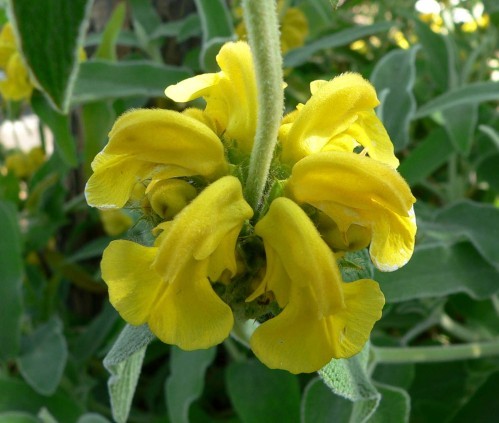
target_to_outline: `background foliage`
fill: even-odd
[[[11,20],[17,29],[24,57],[38,86],[29,102],[2,102],[2,120],[20,120],[32,113],[37,114],[44,160],[34,160],[35,154],[19,153],[24,139],[18,139],[18,150],[1,146],[0,199],[1,238],[0,243],[0,422],[86,423],[123,422],[274,422],[490,422],[497,421],[499,380],[499,138],[498,128],[499,70],[498,40],[499,6],[495,1],[441,1],[439,13],[420,15],[412,1],[386,0],[375,2],[352,0],[335,10],[327,0],[287,1],[285,6],[296,6],[306,15],[310,29],[304,45],[285,53],[287,109],[309,98],[309,82],[349,71],[360,72],[375,85],[382,104],[377,110],[390,134],[401,162],[399,170],[417,195],[418,240],[412,261],[395,273],[375,273],[388,302],[364,352],[349,360],[336,360],[316,375],[296,375],[267,369],[233,338],[210,350],[187,352],[156,342],[146,327],[127,327],[107,301],[106,288],[100,278],[99,261],[106,244],[129,228],[126,238],[137,239],[142,232],[133,210],[108,217],[87,206],[82,193],[94,155],[106,144],[108,132],[116,117],[131,107],[179,107],[163,97],[164,88],[194,74],[216,69],[214,58],[223,42],[236,38],[237,6],[221,0],[171,1],[130,0],[126,2],[48,0],[41,2],[18,0],[2,5],[0,21]],[[350,258],[369,276],[370,271],[362,254]],[[79,47],[84,46],[88,60],[78,61]],[[53,152],[48,140],[54,138]]]

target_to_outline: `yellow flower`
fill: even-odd
[[[324,213],[333,220],[347,245],[351,244],[349,231],[353,224],[367,229],[370,236],[370,256],[375,266],[383,271],[392,271],[404,265],[412,255],[416,228],[415,218],[412,206],[415,201],[407,184],[394,169],[387,165],[367,157],[340,151],[328,151],[314,154],[301,160],[294,166],[286,188],[289,195],[299,203],[308,203]]]
[[[445,28],[444,23],[442,18],[439,14],[433,13],[424,13],[419,15],[419,19],[424,22],[428,24],[433,32],[437,33],[441,33],[445,32]]]
[[[248,301],[268,290],[273,292],[282,311],[279,315],[265,322],[257,328],[251,339],[251,347],[259,359],[270,368],[283,368],[293,373],[317,371],[333,358],[348,358],[360,351],[368,339],[374,323],[381,317],[381,310],[384,304],[384,298],[376,282],[366,279],[348,283],[343,282],[334,255],[304,211],[294,202],[285,198],[279,198],[272,202],[268,213],[255,227],[256,233],[263,239],[267,256],[267,270],[265,278]]]
[[[284,54],[290,50],[303,46],[308,33],[308,20],[304,13],[298,8],[294,7],[290,7],[283,11],[284,4],[284,0],[279,0],[277,6],[280,18],[280,26],[281,34],[280,38],[281,48],[281,52]],[[244,23],[242,20],[235,28],[236,33],[240,39],[244,40],[247,36],[246,28]],[[242,18],[242,11],[240,8],[236,8],[234,14],[238,19]]]
[[[153,246],[144,246],[128,241],[113,241],[106,250],[102,262],[102,275],[109,288],[110,300],[125,320],[134,325],[146,323],[162,341],[188,349],[207,348],[224,340],[232,328],[234,314],[263,321],[250,340],[253,351],[268,367],[285,369],[295,373],[316,371],[334,358],[347,358],[359,352],[367,340],[374,324],[381,316],[384,299],[375,280],[364,279],[345,283],[338,267],[336,255],[369,246],[370,255],[377,268],[390,271],[403,265],[412,254],[416,227],[412,206],[415,201],[407,185],[395,169],[398,165],[389,136],[373,110],[379,103],[373,87],[358,74],[345,74],[328,81],[313,81],[310,100],[283,118],[279,136],[280,147],[272,165],[263,215],[250,222],[253,212],[244,199],[240,180],[227,174],[238,175],[243,182],[247,163],[244,159],[251,151],[256,124],[257,103],[253,65],[247,43],[226,43],[217,58],[222,71],[194,77],[167,88],[165,93],[174,100],[184,102],[200,97],[206,100],[206,110],[188,109],[181,113],[163,110],[136,110],[119,117],[110,133],[109,143],[93,162],[94,173],[87,184],[86,193],[88,203],[101,208],[121,208],[129,202],[147,203],[155,223]],[[272,186],[282,186],[283,190],[272,190]]]
[[[256,129],[257,101],[256,83],[251,53],[248,45],[244,42],[226,43],[222,48],[216,59],[221,69],[218,73],[203,74],[187,79],[167,88],[164,93],[176,102],[186,102],[201,97],[205,99],[207,103],[205,113],[215,122],[218,134],[223,136],[227,143],[232,144],[246,154],[250,154]]]
[[[3,27],[0,33],[0,69],[5,73],[0,83],[0,94],[7,100],[19,101],[30,97],[33,90],[33,85],[30,80],[28,71],[18,50],[13,29],[10,23],[6,23]]]
[[[110,140],[102,152],[98,154],[92,163],[93,174],[87,182],[85,193],[88,205],[101,208],[121,208],[127,203],[137,182],[153,179],[157,180],[197,175],[205,176],[208,180],[213,180],[227,173],[227,165],[224,155],[224,148],[216,134],[208,127],[192,117],[174,111],[138,109],[122,115],[115,123],[109,135]]]
[[[23,179],[28,178],[42,165],[45,160],[45,155],[41,147],[34,147],[27,153],[20,151],[16,151],[7,155],[5,163],[7,169],[15,174],[18,178]]]
[[[373,109],[379,104],[374,87],[358,74],[348,73],[339,76],[329,81],[314,81],[311,85],[311,98],[294,113],[291,119],[285,120],[280,130],[280,141],[282,145],[282,160],[287,163],[292,164],[311,154],[323,151],[352,151],[360,144],[372,158],[396,168],[399,163],[394,154],[393,145],[384,127],[375,114]]]
[[[470,33],[475,32],[480,29],[485,29],[489,26],[490,20],[490,18],[488,14],[484,14],[479,17],[470,20],[465,22],[461,25],[461,29],[463,32]]]
[[[102,223],[104,230],[108,235],[112,236],[116,236],[121,234],[127,230],[132,226],[133,222],[132,218],[121,210],[116,210],[110,209],[108,210],[100,210],[100,215]]]
[[[252,210],[243,199],[240,182],[234,177],[226,176],[211,184],[191,203],[170,222],[160,225],[159,230],[163,230],[155,246],[147,247],[128,241],[113,241],[105,250],[101,266],[103,278],[109,288],[110,301],[126,321],[135,325],[147,323],[154,334],[165,343],[174,344],[186,350],[208,348],[223,341],[228,335],[233,325],[233,317],[230,307],[221,300],[213,290],[210,281],[216,281],[225,270],[234,275],[236,270],[235,245],[243,222],[252,216]]]

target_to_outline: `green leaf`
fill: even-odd
[[[73,85],[78,69],[78,51],[85,33],[92,1],[88,0],[46,0],[42,2],[35,2],[28,0],[11,0],[10,4],[15,26],[20,37],[20,41],[25,60],[38,84],[45,93],[53,106],[63,113],[67,113]]]
[[[203,69],[209,71],[216,71],[219,69],[217,64],[215,58],[223,44],[228,41],[231,41],[234,37],[231,15],[226,4],[223,0],[212,0],[208,2],[201,0],[195,0],[196,5],[201,21],[201,25],[203,33],[203,43],[200,56],[200,64]]]
[[[346,399],[333,393],[320,378],[315,378],[309,383],[305,389],[302,401],[301,412],[303,423],[331,422],[348,423],[358,423],[351,420],[351,416],[353,408],[353,403]]]
[[[125,19],[126,10],[126,6],[124,2],[117,4],[114,10],[104,29],[102,36],[101,41],[95,54],[95,58],[100,59],[105,59],[113,61],[117,61],[116,48],[117,40]]]
[[[276,422],[280,421],[288,423],[300,422],[300,397],[299,384],[296,375],[280,370],[269,369],[255,359],[245,362],[234,362],[227,368],[226,377],[229,396],[234,407],[243,423]]]
[[[101,415],[96,413],[86,413],[78,419],[77,423],[110,423],[108,419],[107,419]]]
[[[151,39],[159,39],[163,37],[176,37],[178,42],[182,42],[191,37],[200,36],[202,32],[200,17],[197,13],[193,13],[180,20],[162,23],[158,26],[154,32],[150,34]]]
[[[379,22],[371,25],[361,26],[357,26],[343,30],[316,40],[300,48],[294,49],[287,54],[284,58],[284,67],[295,67],[308,62],[311,56],[320,51],[325,49],[341,47],[349,44],[361,38],[381,32],[388,31],[394,24],[391,22]]]
[[[111,375],[108,381],[108,389],[110,397],[113,418],[119,423],[125,423],[127,420],[137,383],[142,367],[143,360],[147,346],[154,336],[146,325],[136,326],[127,325],[123,330],[115,343],[105,358],[103,363],[105,367]]]
[[[107,142],[109,132],[114,122],[116,115],[109,102],[99,101],[84,104],[82,108],[82,121],[83,127],[84,147],[83,154],[85,173],[88,178],[91,174],[91,163],[97,154],[103,149]]]
[[[499,250],[498,246],[499,234],[499,208],[491,205],[465,200],[453,204],[439,211],[436,215],[435,220],[439,225],[438,230],[451,233],[455,236],[463,236],[470,241],[485,259],[499,270]]]
[[[448,159],[453,153],[453,147],[448,136],[443,128],[437,128],[431,132],[427,138],[426,138],[413,150],[409,154],[402,162],[398,170],[411,187],[421,182],[446,163]]]
[[[171,352],[171,374],[165,383],[166,401],[169,417],[172,422],[183,423],[189,423],[189,411],[191,404],[201,396],[204,385],[204,379],[206,370],[214,360],[216,353],[216,348],[212,348],[203,350],[188,351],[184,351],[176,347],[172,347]]]
[[[416,109],[416,101],[412,92],[416,75],[415,58],[420,46],[416,46],[408,50],[394,50],[383,57],[376,65],[370,78],[378,93],[387,93],[379,95],[382,99],[381,104],[377,110],[378,115],[384,124],[394,144],[396,151],[399,151],[409,144],[409,126],[413,115]]]
[[[478,129],[483,133],[487,135],[494,144],[499,151],[499,132],[495,130],[491,127],[486,125],[479,125]]]
[[[22,310],[22,292],[23,274],[22,253],[21,236],[18,224],[18,216],[17,211],[12,203],[0,200],[0,220],[2,223],[2,233],[0,239],[0,308],[2,311],[2,328],[0,331],[0,360],[5,360],[13,358],[18,354],[20,347],[20,337]]]
[[[87,325],[84,331],[77,339],[75,343],[75,348],[72,348],[74,358],[80,362],[91,358],[103,344],[107,341],[108,337],[118,320],[119,315],[109,303],[106,303],[101,312],[89,325]]]
[[[14,411],[9,412],[0,413],[0,423],[39,423],[39,419],[32,415],[22,412]]]
[[[356,355],[348,359],[334,359],[319,371],[319,375],[330,389],[336,394],[353,402],[354,404],[351,420],[359,423],[367,421],[377,408],[381,397],[379,393],[371,382],[367,372],[367,366],[369,355],[369,344],[366,344],[362,351]]]
[[[457,414],[451,421],[451,423],[466,423],[474,421],[479,421],[485,423],[493,423],[497,421],[497,417],[499,414],[499,403],[497,400],[497,395],[499,384],[499,372],[496,372],[488,378],[488,379],[475,393],[469,401],[461,408]]]
[[[11,172],[7,172],[6,174],[0,173],[0,200],[5,200],[15,204],[19,203],[20,183],[19,179]]]
[[[416,364],[416,377],[409,391],[411,398],[411,421],[416,422],[424,422],[428,421],[428,417],[431,416],[431,422],[445,422],[449,421],[452,414],[456,412],[466,397],[468,386],[468,375],[466,369],[466,362],[460,361],[456,362],[448,362],[421,364]],[[470,421],[482,422],[478,416]]]
[[[70,122],[69,117],[58,112],[50,107],[47,101],[39,92],[35,92],[31,99],[31,106],[42,122],[49,127],[53,134],[55,143],[56,150],[65,163],[72,167],[76,167],[78,160],[75,141],[70,131]]]
[[[48,410],[46,407],[44,407],[38,412],[37,416],[42,423],[58,423],[57,421]]]
[[[445,41],[444,36],[436,33],[430,29],[430,27],[419,19],[414,19],[415,28],[419,41],[423,47],[422,54],[426,56],[425,64],[439,91],[444,92],[451,88],[450,82],[456,77],[456,71],[452,53],[449,49],[449,45]]]
[[[486,81],[488,82],[477,82],[460,87],[447,92],[431,100],[419,108],[412,118],[417,119],[428,116],[438,111],[442,111],[455,106],[465,104],[473,104],[488,101],[499,100],[499,82]]]
[[[446,130],[453,144],[455,150],[466,157],[471,149],[478,118],[478,104],[461,104],[443,110],[442,114]]]
[[[404,389],[408,389],[411,385],[414,378],[414,364],[410,363],[391,364],[381,363],[376,365],[373,375],[373,379],[378,383],[384,385],[389,385],[393,387],[398,387]]]
[[[400,388],[376,383],[375,385],[381,395],[381,400],[378,407],[375,412],[368,421],[370,423],[405,423],[409,422],[410,404],[410,398],[407,392]]]
[[[164,97],[165,88],[191,76],[190,72],[186,69],[172,66],[168,66],[146,61],[122,62],[116,63],[105,61],[89,60],[81,65],[80,73],[76,82],[72,100],[74,103],[91,102],[102,100],[135,96],[154,97]]]
[[[151,34],[157,30],[161,23],[161,19],[157,11],[150,0],[129,0],[129,4],[131,7],[134,31],[137,39],[142,49],[156,62],[161,63],[162,57],[160,47],[160,40],[155,40],[151,39]]]
[[[83,413],[83,408],[69,395],[60,389],[53,395],[48,397],[37,393],[23,381],[4,378],[0,378],[0,412],[8,412],[12,410],[18,410],[36,414],[42,407],[46,407],[50,412],[59,422],[70,423],[75,423],[80,415]]]
[[[56,390],[60,382],[66,363],[68,353],[65,339],[62,333],[62,324],[58,318],[52,318],[50,321],[36,329],[34,332],[22,340],[22,349],[21,354],[17,361],[19,366],[19,369],[24,378],[34,390],[43,395],[52,395]]]
[[[388,303],[398,302],[421,298],[438,297],[460,292],[464,292],[476,299],[485,299],[499,291],[498,272],[495,268],[485,261],[472,245],[466,242],[462,242],[451,246],[428,244],[416,249],[412,258],[404,267],[394,272],[389,273],[375,272],[375,278],[379,283]]]
[[[476,169],[478,181],[486,181],[490,186],[493,190],[499,193],[499,174],[498,169],[499,157],[499,153],[498,153],[485,157],[479,164]]]
[[[150,331],[147,325],[135,326],[129,325],[127,324],[122,331],[113,346],[104,359],[104,365],[105,367],[117,365],[145,347],[155,338],[154,334]]]
[[[93,258],[97,258],[101,256],[104,250],[109,244],[113,239],[112,237],[105,236],[96,238],[86,244],[79,249],[74,253],[68,256],[67,259],[70,262],[76,262]]]

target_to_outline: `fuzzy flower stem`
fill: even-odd
[[[258,110],[256,134],[250,160],[248,176],[245,195],[247,200],[254,210],[259,210],[261,206],[268,175],[277,139],[278,130],[282,119],[284,102],[283,89],[282,57],[280,51],[280,38],[275,0],[242,0],[246,28],[255,66],[258,97]]]

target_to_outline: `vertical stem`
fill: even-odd
[[[277,136],[283,112],[284,100],[283,92],[282,59],[280,51],[280,38],[275,0],[243,0],[242,3],[249,42],[252,52],[255,68],[258,105],[257,126],[253,148],[250,159],[248,178],[246,182],[246,199],[254,210],[258,210],[261,206],[274,149],[277,141]]]

